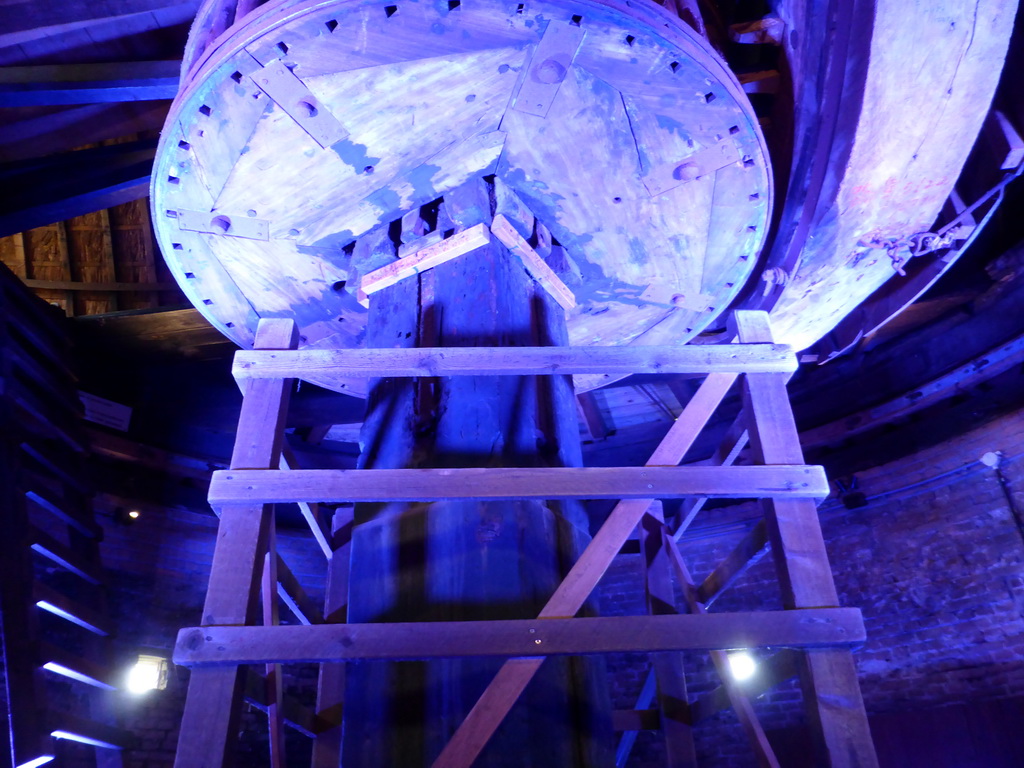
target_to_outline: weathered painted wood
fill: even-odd
[[[202,616],[203,624],[246,624],[258,620],[259,586],[272,511],[268,505],[229,505],[222,510],[208,589]],[[238,667],[198,671],[190,679],[175,760],[176,768],[192,768],[231,765],[237,719],[244,679]],[[243,400],[231,467],[279,467],[284,422],[292,381],[282,380],[251,383]],[[298,343],[295,325],[289,320],[262,320],[258,331],[257,346],[272,349],[286,349]]]
[[[212,475],[208,500],[215,506],[254,503],[398,501],[431,501],[455,499],[638,499],[704,496],[719,498],[760,498],[765,497],[824,498],[831,492],[823,468],[816,466],[771,466],[709,467],[513,468],[334,470],[295,470],[282,472],[261,470],[219,470]]]
[[[303,350],[286,353],[259,351],[241,351],[236,354],[232,371],[237,379],[292,377],[321,382],[333,375],[348,377],[404,376],[408,377],[474,375],[524,375],[668,373],[725,373],[787,371],[796,370],[796,359],[789,346],[764,345],[699,345],[679,347],[532,347],[498,348],[480,347],[416,349]]]
[[[358,304],[358,281],[348,274],[348,245],[370,231],[440,199],[464,181],[495,174],[519,200],[526,238],[537,220],[537,249],[579,302],[567,320],[574,343],[610,345],[626,343],[671,321],[664,343],[681,344],[703,329],[735,296],[756,260],[738,258],[756,250],[764,236],[770,209],[770,181],[757,122],[738,85],[710,48],[668,15],[654,8],[544,0],[527,11],[488,0],[458,5],[267,7],[258,11],[191,73],[170,117],[194,162],[183,170],[176,140],[165,134],[155,175],[154,198],[159,211],[171,197],[183,197],[182,210],[203,210],[230,217],[252,216],[269,222],[269,248],[214,234],[201,234],[259,316],[295,316],[306,346],[360,346],[367,318]],[[266,67],[281,61],[308,95],[306,111],[334,115],[351,133],[345,140],[317,143],[296,121],[296,107],[287,99],[254,122],[253,63]],[[739,185],[750,217],[737,248],[722,247],[723,260],[734,259],[711,294],[701,291],[700,278],[714,185]],[[712,145],[726,147],[731,164],[745,163],[736,178],[706,176],[652,197],[641,179],[651,169],[670,173],[694,153]],[[234,318],[246,306],[236,299],[206,309],[231,338],[242,337]],[[173,262],[173,224],[155,218],[160,244]],[[545,117],[523,111],[533,89],[544,91]],[[204,191],[214,194],[212,205],[185,204],[191,196],[202,201]],[[519,73],[528,71],[541,79],[521,87]],[[573,44],[543,52],[560,35]],[[604,159],[622,157],[612,173]]]
[[[808,652],[801,666],[801,676],[808,712],[816,731],[820,762],[830,767],[871,768],[878,765],[852,657],[849,652]],[[783,606],[791,609],[838,605],[838,596],[832,576],[815,505],[810,501],[780,499],[764,501],[766,525],[782,593]],[[745,411],[751,415],[750,434],[755,459],[760,462],[801,461],[802,453],[786,390],[785,374],[750,374],[745,379],[743,393]],[[735,317],[741,343],[772,341],[773,337],[766,312],[737,312]]]
[[[863,641],[865,634],[860,609],[834,608],[770,612],[590,618],[399,623],[261,627],[206,626],[181,629],[173,656],[177,664],[193,667],[279,662],[292,663],[380,659],[397,660],[500,656],[509,657],[650,651],[709,650],[713,648],[791,646],[797,647],[844,646]]]

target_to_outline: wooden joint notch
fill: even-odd
[[[486,224],[478,224],[437,243],[428,245],[364,276],[361,282],[361,290],[367,297],[404,279],[438,266],[490,243],[490,235]],[[367,298],[365,306],[369,303]]]
[[[335,143],[348,137],[349,133],[335,116],[318,100],[304,83],[280,59],[276,59],[252,73],[251,77],[257,86],[286,113],[323,148],[329,148]]]
[[[564,310],[572,310],[576,305],[574,294],[535,250],[528,243],[503,214],[496,214],[491,227],[491,232],[508,250],[520,258],[526,270],[554,299]]]
[[[351,660],[413,660],[474,657],[526,657],[629,652],[700,651],[737,647],[843,647],[861,642],[867,637],[859,608],[822,608],[779,611],[615,617],[368,624],[340,624],[272,626],[212,626],[185,628],[179,632],[173,656],[176,664],[191,666],[281,663],[318,663]]]
[[[657,499],[703,496],[714,498],[824,498],[831,492],[823,467],[807,465],[761,465],[734,467],[661,467],[397,469],[352,470],[221,470],[213,473],[209,493],[210,504],[217,506],[302,502],[433,501],[456,499],[510,500],[519,499]]]

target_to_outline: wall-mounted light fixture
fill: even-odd
[[[728,651],[728,658],[730,673],[734,680],[742,682],[753,677],[757,670],[757,664],[755,660],[748,651],[744,650]]]
[[[163,690],[167,687],[168,667],[167,659],[156,655],[140,654],[135,663],[128,672],[126,686],[128,691],[135,694],[141,694],[153,690]]]

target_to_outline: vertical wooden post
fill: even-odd
[[[283,693],[283,683],[280,664],[272,663],[266,665],[267,706],[270,758],[271,768],[285,768],[284,723],[282,707]],[[264,558],[261,590],[262,594],[263,624],[273,626],[279,624],[278,581],[278,558],[276,550],[276,533],[274,521],[272,519],[268,527],[266,552]]]
[[[272,505],[226,506],[222,511],[202,620],[203,625],[256,623],[258,616],[261,573],[273,509]],[[243,676],[239,667],[195,669],[191,676],[181,727],[175,763],[176,768],[215,768],[232,764],[237,718],[242,692]],[[249,382],[242,404],[231,468],[270,469],[279,465],[284,423],[293,380],[269,379]],[[257,329],[256,349],[291,349],[297,345],[297,333],[293,320],[261,319]]]
[[[805,700],[821,753],[818,764],[832,768],[872,768],[878,765],[851,653],[846,650],[816,650],[803,653],[801,679]],[[812,500],[766,500],[763,505],[784,606],[788,609],[838,606],[838,601],[815,505]],[[745,411],[751,415],[750,438],[756,461],[766,464],[800,464],[804,462],[799,439],[785,387],[786,374],[746,374],[743,393]],[[765,312],[737,312],[735,318],[741,343],[774,342]]]
[[[317,694],[316,713],[321,720],[327,724],[327,730],[318,734],[313,746],[312,768],[337,768],[340,763],[345,680],[345,663],[325,663],[320,665]],[[353,507],[342,507],[335,512],[332,523],[332,552],[327,563],[327,581],[323,616],[326,623],[344,623],[347,619],[348,583],[351,540],[353,520]]]
[[[657,683],[657,696],[661,713],[661,725],[666,748],[668,768],[695,768],[697,761],[693,737],[681,653],[658,653],[652,655],[652,664]],[[651,614],[658,615],[675,613],[675,596],[670,574],[670,564],[663,540],[663,512],[661,502],[655,501],[643,518],[640,526],[641,546],[646,568],[646,585],[648,609]]]

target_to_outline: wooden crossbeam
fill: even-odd
[[[483,748],[542,664],[544,658],[523,658],[506,661],[434,763],[434,768],[467,768]],[[541,617],[573,616],[581,607],[637,525],[653,499],[620,501],[540,613]],[[738,376],[732,373],[711,373],[701,384],[650,458],[648,465],[675,465],[682,460]]]
[[[427,377],[469,375],[531,375],[660,373],[669,374],[694,373],[792,372],[799,365],[790,346],[771,344],[689,346],[521,347],[404,348],[400,349],[329,349],[282,352],[238,351],[235,356],[232,371],[236,379],[267,378],[301,378],[312,381],[321,376],[378,377]]]
[[[259,585],[273,511],[267,504],[227,505],[222,511],[203,615],[204,623],[241,625],[255,622],[259,615]],[[175,760],[175,768],[192,768],[198,765],[223,765],[230,762],[244,680],[238,666],[195,670],[190,680]],[[284,424],[292,383],[289,379],[250,382],[243,400],[231,467],[279,467]],[[257,330],[256,346],[265,349],[285,349],[294,347],[298,341],[297,329],[291,320],[262,319]]]
[[[471,657],[528,657],[598,653],[684,651],[737,647],[813,647],[846,646],[864,641],[865,633],[861,612],[853,607],[788,611],[558,619],[499,620],[486,621],[267,626],[209,626],[180,629],[173,661],[188,667],[209,667],[221,665],[378,660],[417,660]]]
[[[246,503],[401,501],[430,501],[460,499],[641,499],[704,496],[716,498],[753,498],[770,497],[825,498],[831,491],[821,466],[688,467],[512,468],[321,470],[269,471],[265,470],[219,470],[212,475],[208,500],[215,506]]]
[[[420,273],[487,245],[490,241],[489,229],[484,223],[456,233],[447,239],[422,248],[363,276],[361,283],[362,291],[368,296],[380,291],[404,279]]]

